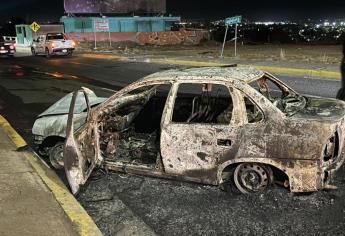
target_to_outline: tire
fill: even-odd
[[[65,56],[69,57],[72,57],[73,53],[74,52],[67,52],[69,53]]]
[[[37,54],[34,48],[31,48],[31,50],[32,56],[36,56]]]
[[[221,183],[220,188],[221,190],[230,194],[241,194],[241,193],[237,188],[235,185],[233,176],[235,167],[232,167],[226,171],[223,172],[222,175],[223,182]]]
[[[51,58],[51,55],[48,48],[46,48],[45,51],[45,55],[47,59]]]
[[[62,142],[58,142],[55,146],[50,149],[49,154],[49,158],[52,166],[56,169],[61,169],[64,167],[63,158],[63,153],[64,143]]]
[[[235,185],[240,192],[246,194],[263,192],[265,190],[272,184],[273,180],[273,172],[269,166],[257,163],[242,163],[235,168],[233,176],[234,181]]]

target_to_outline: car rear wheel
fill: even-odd
[[[53,147],[52,147],[49,153],[49,158],[51,163],[54,168],[58,169],[62,169],[64,167],[63,156],[63,152],[64,144],[63,142],[59,142]]]
[[[233,176],[235,185],[240,192],[245,194],[262,192],[268,188],[273,182],[273,172],[269,166],[257,163],[242,163],[235,168]]]

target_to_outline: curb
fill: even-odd
[[[301,76],[309,78],[324,78],[335,79],[340,80],[341,76],[341,72],[310,69],[293,68],[283,67],[269,66],[265,66],[246,64],[240,64],[240,66],[248,66],[253,67],[272,73],[284,75],[295,76]],[[209,67],[216,66],[222,66],[227,65],[226,63],[214,62],[206,62],[189,60],[167,59],[160,59],[150,58],[144,59],[140,58],[139,62],[152,63],[159,64],[176,65],[187,66],[204,67],[211,66]],[[132,59],[128,57],[106,54],[98,54],[86,53],[82,53],[78,56],[85,58],[97,59],[120,60],[125,60],[132,61]]]
[[[285,67],[265,66],[246,64],[240,64],[240,66],[248,66],[253,67],[272,73],[280,74],[285,75],[297,76],[312,77],[321,78],[340,79],[341,77],[341,72],[329,71],[317,70],[311,69],[289,68]],[[150,62],[160,64],[168,64],[181,65],[198,66],[202,67],[203,66],[223,66],[228,64],[223,63],[213,62],[209,62],[189,61],[185,60],[163,59],[148,59],[147,62]]]
[[[54,171],[50,169],[47,165],[31,152],[25,152],[24,154],[28,161],[29,161],[33,168],[53,194],[55,198],[62,208],[72,223],[77,232],[81,236],[99,236],[103,235],[94,222],[84,209],[69,191],[59,178]],[[0,126],[10,138],[18,149],[28,146],[23,138],[18,134],[10,124],[4,117],[0,115]]]

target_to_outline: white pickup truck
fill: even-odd
[[[32,55],[36,56],[37,55],[44,55],[48,58],[49,58],[53,55],[59,55],[72,56],[76,44],[73,40],[69,40],[63,33],[49,33],[45,35],[40,35],[35,39],[33,41],[31,48]]]

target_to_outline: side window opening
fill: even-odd
[[[166,102],[168,96],[171,88],[171,84],[158,85],[143,87],[133,90],[122,96],[130,98],[116,109],[110,111],[102,116],[99,121],[100,143],[101,152],[106,161],[113,162],[118,162],[149,167],[153,169],[160,163],[160,125]]]
[[[245,97],[244,96],[244,100],[246,108],[247,115],[248,121],[248,123],[256,123],[262,121],[264,117],[262,112],[255,103],[252,102],[249,98]]]
[[[222,85],[214,84],[181,84],[178,89],[177,96],[175,101],[172,121],[179,123],[202,123],[206,124],[210,123],[217,124],[230,124],[231,118],[232,120],[233,103],[229,90],[226,86]]]

